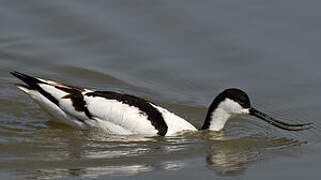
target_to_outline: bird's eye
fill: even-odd
[[[245,103],[244,102],[240,102],[239,103],[241,106],[245,106]]]
[[[245,108],[249,107],[248,103],[245,102],[247,101],[242,100],[238,100],[238,102],[241,106]]]

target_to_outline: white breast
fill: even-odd
[[[197,131],[197,129],[191,124],[185,120],[171,112],[166,109],[162,108],[162,107],[151,104],[153,106],[161,112],[166,123],[168,127],[168,132],[167,130],[166,136],[174,135],[179,132],[186,131]]]

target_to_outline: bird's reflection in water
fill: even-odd
[[[229,176],[238,175],[243,173],[247,167],[249,160],[248,155],[246,149],[241,146],[241,144],[235,143],[230,143],[228,137],[226,137],[224,132],[222,131],[223,132],[210,133],[209,138],[210,139],[209,144],[209,154],[206,159],[207,163],[211,169],[213,169],[216,173],[217,174],[221,176]]]
[[[220,176],[235,176],[243,174],[247,168],[250,164],[263,159],[267,158],[265,155],[266,152],[270,152],[274,150],[281,150],[285,148],[296,146],[300,145],[302,143],[295,140],[288,139],[284,138],[270,138],[263,136],[257,135],[253,135],[246,137],[230,137],[226,136],[224,132],[215,133],[213,132],[209,135],[209,152],[206,161],[211,170],[212,168],[216,174]]]
[[[181,160],[185,155],[178,156],[175,152],[188,150],[190,146],[196,146],[194,139],[190,139],[185,136],[169,137],[167,138],[155,136],[134,135],[132,136],[110,135],[88,131],[79,131],[73,130],[74,135],[68,134],[63,134],[55,132],[46,134],[41,132],[41,140],[51,140],[52,144],[47,148],[56,150],[38,152],[29,170],[23,171],[20,175],[29,174],[28,178],[35,179],[54,179],[68,177],[92,177],[115,176],[131,176],[145,172],[163,170],[178,170],[184,168],[185,164]],[[41,161],[46,157],[46,162]]]
[[[44,131],[34,133],[38,135],[36,141],[47,142],[46,147],[42,151],[38,151],[32,159],[28,169],[21,172],[22,179],[28,178],[33,179],[54,179],[68,177],[86,177],[91,178],[103,176],[130,176],[144,172],[149,172],[154,168],[148,163],[144,162],[144,155],[154,151],[155,149],[159,149],[159,137],[150,137],[141,135],[129,136],[116,136],[97,132],[74,130],[70,130],[65,133],[60,132],[61,129],[52,128]],[[42,160],[46,158],[46,162]],[[25,177],[26,173],[29,177]],[[38,144],[34,144],[36,147]]]
[[[54,179],[68,177],[86,177],[123,176],[130,176],[146,172],[167,170],[174,171],[183,169],[189,166],[198,166],[202,164],[189,164],[188,160],[193,158],[206,157],[206,161],[209,167],[219,176],[233,176],[242,174],[251,163],[263,159],[265,151],[277,150],[299,144],[299,142],[284,138],[278,138],[266,137],[266,134],[259,135],[248,132],[233,131],[233,128],[229,131],[217,133],[211,132],[187,133],[173,137],[163,137],[155,136],[151,137],[139,135],[131,136],[115,136],[91,131],[67,130],[60,127],[36,131],[33,137],[36,137],[32,146],[32,151],[28,160],[28,169],[21,173],[22,176],[28,174],[31,179]],[[24,164],[18,163],[16,169],[25,169]]]
[[[95,178],[103,176],[131,176],[140,173],[144,172],[148,172],[152,170],[152,167],[147,165],[140,165],[136,164],[138,165],[116,166],[108,166],[96,167],[76,168],[72,169],[74,168],[65,169],[61,168],[47,169],[41,169],[34,171],[30,173],[31,175],[27,178],[34,179],[54,179],[67,177],[71,176],[85,178]]]

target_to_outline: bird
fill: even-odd
[[[100,129],[109,134],[122,135],[132,135],[137,134],[148,135],[171,136],[187,131],[201,131],[205,130],[214,131],[222,131],[227,121],[233,117],[245,115],[253,116],[279,128],[290,131],[299,131],[309,129],[312,123],[292,124],[286,123],[276,119],[262,112],[251,106],[250,98],[243,90],[236,88],[232,88],[226,89],[217,95],[212,102],[209,107],[202,126],[198,129],[193,125],[184,119],[164,108],[154,103],[138,97],[129,94],[111,91],[106,91],[86,89],[63,83],[36,77],[14,71],[9,73],[24,82],[24,84],[15,84],[15,86],[27,94],[46,111],[51,115],[55,117],[54,120],[75,127],[83,129]]]

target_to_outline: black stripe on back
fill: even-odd
[[[108,91],[94,91],[96,92],[91,92],[84,94],[87,96],[98,97],[102,97],[111,100],[116,100],[125,104],[136,107],[143,113],[147,115],[147,118],[151,123],[158,131],[157,135],[165,136],[166,132],[167,134],[168,127],[161,113],[147,101],[141,98],[126,94],[122,94],[114,92]]]

